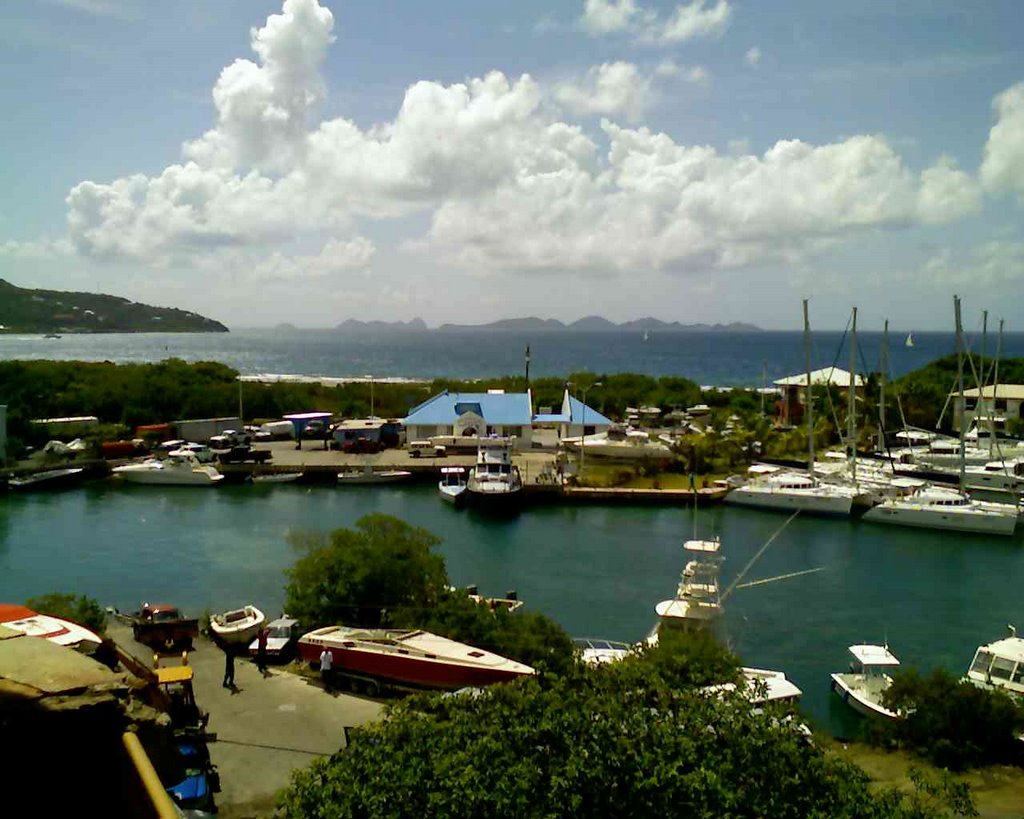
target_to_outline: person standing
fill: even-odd
[[[256,664],[261,674],[265,674],[266,670],[266,652],[268,637],[268,628],[263,628],[258,632],[257,641],[257,645]]]
[[[330,674],[332,666],[333,657],[329,649],[325,647],[321,653],[319,658],[320,662],[320,675],[326,692],[331,692]]]
[[[228,648],[224,648],[225,658],[225,666],[223,683],[223,687],[231,689],[235,688],[234,674],[235,670],[234,655]]]

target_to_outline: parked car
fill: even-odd
[[[445,457],[447,453],[447,449],[444,445],[436,444],[428,440],[413,441],[409,445],[409,450],[411,457],[415,458],[424,457]]]
[[[266,625],[268,635],[265,653],[268,660],[279,661],[286,661],[295,655],[298,639],[303,633],[299,621],[293,618],[282,617],[272,621]],[[250,643],[248,649],[250,656],[256,657],[258,650],[258,637]]]
[[[323,420],[317,419],[312,419],[306,423],[302,433],[302,437],[308,439],[321,439],[327,434],[327,426]]]
[[[222,433],[214,436],[210,438],[210,447],[216,449],[229,449],[242,446],[248,446],[252,441],[252,436],[246,432],[240,432],[233,430],[226,430]]]

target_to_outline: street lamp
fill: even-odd
[[[587,407],[586,401],[587,391],[592,388],[602,386],[602,382],[599,381],[581,388],[582,397],[581,423],[580,454],[579,477],[582,478],[583,471],[585,463],[585,439],[586,435],[585,422],[585,415]]]
[[[369,416],[371,419],[375,417],[374,412],[374,377],[372,374],[368,374],[363,377],[369,380],[370,386],[370,414]]]

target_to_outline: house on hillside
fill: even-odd
[[[773,416],[777,424],[788,426],[798,425],[803,420],[805,409],[808,377],[807,372],[775,380],[773,384],[781,390],[782,395],[775,405]],[[865,383],[862,377],[836,367],[827,367],[810,372],[812,386],[831,386],[844,393],[850,388],[851,380],[859,395],[863,395]]]
[[[1007,384],[987,385],[983,391],[978,388],[964,390],[965,407],[963,407],[965,424],[969,428],[976,422],[993,425],[997,432],[1005,432],[1007,423],[1012,420],[1024,419],[1024,385]],[[957,411],[955,417],[959,417],[959,394],[952,394],[952,398],[955,403]]]

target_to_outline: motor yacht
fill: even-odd
[[[115,476],[127,482],[143,484],[169,485],[210,486],[220,483],[225,477],[210,465],[200,463],[194,454],[187,450],[176,450],[171,452],[163,459],[148,459],[140,463],[115,467],[112,471]]]
[[[518,467],[513,463],[510,442],[502,439],[481,440],[479,444],[476,465],[471,469],[466,486],[466,499],[474,506],[488,511],[515,512],[520,508],[523,495],[523,483]]]
[[[1016,628],[1009,626],[1010,636],[978,647],[964,679],[979,687],[987,689],[1000,689],[1015,697],[1024,698],[1024,638],[1016,637]]]

